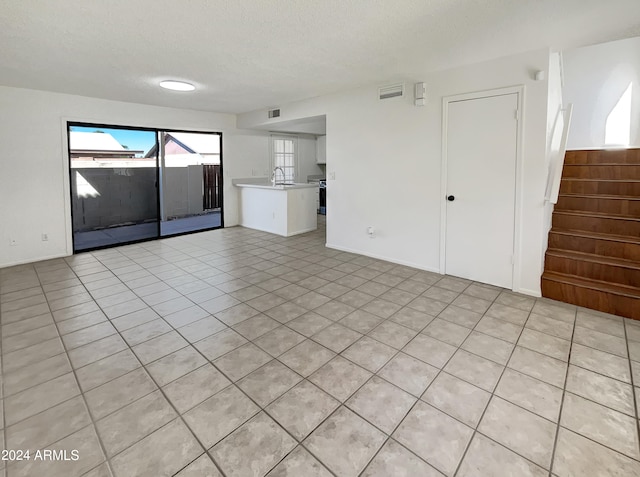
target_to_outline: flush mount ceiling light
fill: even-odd
[[[191,91],[195,90],[195,86],[189,83],[181,81],[170,80],[160,81],[159,85],[163,88],[176,91]]]

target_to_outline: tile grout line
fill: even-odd
[[[109,471],[113,474],[113,470],[108,459],[106,449],[102,439],[98,432],[95,420],[89,407],[85,396],[83,392],[75,370],[68,356],[68,352],[65,344],[61,337],[57,323],[54,318],[54,323],[59,339],[70,365],[71,371],[73,374],[76,385],[84,403],[84,407],[88,414],[91,422],[91,427],[98,441],[103,455],[105,459],[104,463],[106,463]],[[36,269],[36,274],[40,283],[41,288],[43,286],[39,275]],[[64,438],[66,438],[74,434],[79,431],[75,431]],[[102,462],[93,468],[94,469],[102,465]],[[52,408],[50,406],[47,410]],[[49,303],[47,298],[47,304]],[[55,442],[61,441],[59,440]]]
[[[80,348],[88,345],[95,342],[113,335],[108,335],[108,336],[100,338],[84,344],[73,349],[75,349]],[[163,333],[162,335],[155,336],[144,341],[139,343],[136,343],[136,346],[145,342],[150,341],[150,340],[161,336],[170,332],[169,330],[167,333]],[[110,357],[123,351],[125,350],[121,350],[121,351],[116,352],[102,358],[100,359],[106,359]],[[97,323],[99,324],[112,321],[111,320],[111,319],[105,316],[106,319],[105,322]],[[83,284],[82,279],[79,277],[77,277],[77,278],[81,284],[77,286],[82,286]],[[163,321],[166,321],[163,316],[159,315],[158,314],[158,318],[155,319],[163,319]],[[223,322],[222,322],[227,328],[228,329],[233,329],[231,326],[227,325]],[[114,380],[118,378],[114,378],[114,379],[108,381],[102,384],[105,384]],[[200,321],[207,318],[208,317],[205,317],[200,320],[193,321],[195,322]],[[170,327],[177,331],[177,329],[171,325],[169,324]],[[193,346],[195,342],[193,343],[187,340],[187,342],[188,342]],[[121,315],[124,316],[134,313],[136,312],[130,312],[132,313],[128,313],[125,315]],[[87,327],[82,329],[85,329],[95,325],[96,324],[92,325],[90,325]],[[213,336],[213,334],[211,335],[207,335],[209,336],[202,338],[205,339],[210,336]],[[63,354],[62,353],[68,354],[68,352],[63,351],[63,352],[59,354]],[[94,363],[90,363],[82,367],[84,367],[90,365]],[[36,386],[40,384],[41,384],[45,383],[43,382],[33,386],[32,387]],[[73,271],[72,267],[68,267],[68,266],[65,268],[69,268]],[[41,342],[32,344],[35,345],[43,342],[41,341]],[[128,342],[127,345],[130,350],[131,348],[132,347],[128,345]],[[180,349],[183,349],[189,346],[187,344],[187,346],[186,346]],[[156,360],[152,361],[154,362],[160,359],[162,359],[162,357]],[[127,285],[123,283],[125,282],[120,282],[123,284],[126,286]],[[114,278],[119,278],[116,276],[114,276]],[[224,356],[225,355],[222,355],[217,358]],[[238,324],[242,323],[240,322],[236,323]],[[137,326],[142,326],[143,324],[139,325]],[[57,336],[59,337],[63,336],[61,335]],[[252,340],[248,340],[249,343]],[[153,362],[151,362],[147,364],[151,364]],[[44,382],[51,381],[49,380],[48,380]],[[154,313],[156,313],[157,314],[158,313],[154,311]],[[95,302],[95,299],[92,300]],[[70,318],[70,319],[74,319],[75,317],[74,318]],[[71,306],[75,306],[77,305],[73,305]],[[66,321],[68,320],[64,320],[62,321]],[[57,338],[53,338],[51,339],[55,339]],[[81,367],[82,368],[77,368],[79,369],[83,368]],[[197,305],[198,304],[194,305],[197,306]],[[230,352],[234,350],[229,351]],[[97,306],[97,301],[96,304]],[[149,306],[151,305],[146,305]],[[209,315],[212,316],[214,315]],[[245,321],[247,320],[242,320]],[[283,325],[285,324],[280,324]],[[50,325],[45,325],[48,326]],[[118,333],[113,333],[116,334]],[[218,333],[213,333],[216,334]],[[126,339],[125,342],[126,344]],[[20,348],[23,349],[25,348]],[[20,350],[15,350],[18,351]],[[175,350],[178,351],[180,350]],[[229,353],[224,353],[227,354]],[[18,368],[21,369],[23,368]]]
[[[346,407],[344,403],[342,401],[338,400],[339,404],[340,403],[336,409],[322,420],[321,422],[308,433],[302,441],[298,441],[298,439],[291,435],[287,430],[283,428],[285,432],[287,432],[298,444],[295,446],[301,446],[304,448],[312,455],[326,468],[326,465],[311,452],[303,443],[306,438],[307,438],[329,418],[342,407]],[[263,412],[278,424],[278,426],[282,428],[281,424],[270,415],[266,410],[267,405],[263,408],[256,402],[240,388],[237,384],[230,380],[232,383],[232,385],[234,385],[241,391],[258,406],[261,410],[261,412]],[[357,393],[359,389],[360,389],[373,378],[373,376],[376,376],[376,374],[372,372],[372,376],[363,383],[363,384],[352,393],[345,400],[345,402],[356,393]],[[277,360],[280,364],[284,365],[288,369],[297,374],[298,374],[296,371],[290,368],[284,363],[278,359],[271,356],[273,359],[268,362],[270,362],[274,360]],[[309,381],[307,377],[302,376],[302,381],[306,381],[310,383],[312,385],[317,387],[313,382]],[[244,423],[240,424],[236,429],[222,439],[221,440],[221,441],[225,439],[229,435],[246,423],[248,420]],[[283,395],[285,394],[292,389],[300,384],[300,382],[296,384],[293,387],[286,391]],[[292,329],[285,325],[289,322],[285,322],[287,323],[280,323],[282,327],[283,326],[289,329]],[[340,353],[336,353],[336,357],[335,355],[330,361],[341,355]],[[305,340],[311,340],[311,337],[307,337],[305,334],[301,336],[305,336]],[[356,342],[363,338],[361,337],[368,336],[365,334],[363,334]],[[265,366],[270,363],[265,363],[264,365],[258,368],[259,369]],[[364,419],[368,424],[373,425],[368,420]],[[355,365],[359,367],[361,367],[358,363],[352,363]],[[255,345],[253,342],[253,340],[249,340],[249,343],[251,343]],[[394,356],[398,354],[400,351],[399,349],[394,355]],[[273,402],[277,401],[281,396],[272,401]],[[307,313],[313,311],[313,309],[311,310],[307,310]],[[222,373],[228,380],[228,378],[224,373],[223,371]],[[328,470],[334,475],[335,475],[329,468]],[[318,388],[322,391],[326,393],[326,391],[325,391],[320,388]],[[383,319],[381,320],[381,324],[382,322],[387,320]],[[254,415],[249,419],[249,420],[256,416]],[[294,332],[298,333],[300,333],[295,330],[293,330]],[[239,378],[238,382],[242,379],[244,379],[244,377],[240,379]],[[286,459],[286,455],[285,455],[282,460],[284,460],[285,457]],[[344,349],[346,350],[351,344]],[[389,361],[394,358],[390,358],[387,362]],[[351,412],[355,412],[348,408],[347,407]],[[317,343],[321,346],[324,346],[319,343]],[[368,464],[368,462],[365,466],[365,469]],[[343,357],[343,359],[349,359],[344,357]],[[318,332],[322,331],[323,330],[319,330]],[[330,326],[332,325],[326,325],[328,326],[326,327]],[[292,321],[294,320],[290,320],[288,321]],[[336,323],[338,322],[334,322],[332,323]],[[281,355],[284,354],[283,352]],[[357,413],[354,414],[358,415]],[[342,349],[341,354],[343,350]],[[349,362],[351,362],[350,359]],[[213,362],[210,363],[213,364]],[[359,416],[359,417],[363,418],[360,416]],[[245,321],[247,320],[242,320]],[[334,350],[329,350],[332,351]],[[270,402],[269,405],[271,404]],[[276,466],[278,465],[277,463]]]
[[[381,322],[382,321],[384,321],[388,320],[388,318],[386,319],[382,318]],[[426,325],[425,326],[425,327],[429,325],[428,324]],[[357,364],[356,362],[355,364]],[[435,318],[434,317],[434,319],[435,319]],[[433,321],[433,320],[432,319],[432,321]],[[423,328],[424,330],[424,327]],[[365,334],[365,336],[366,336],[366,335]],[[396,354],[397,354],[397,353],[396,352]],[[356,392],[357,392],[357,391],[356,390]],[[355,392],[354,391],[354,393],[355,393]],[[367,420],[367,422],[368,422],[368,421]]]
[[[191,343],[187,340],[186,340],[189,344],[189,346],[193,347],[197,352],[201,354],[206,361],[211,364],[213,364],[206,356],[202,355],[202,353]],[[233,386],[237,389],[241,391],[242,393],[246,395],[242,389],[234,382],[232,380],[228,380],[232,383],[230,385],[225,387],[225,389],[231,386]],[[247,399],[248,398],[257,405],[258,408],[265,412],[265,414],[269,415],[258,403],[255,403],[251,397],[247,395]],[[205,453],[207,453],[206,447],[203,445],[202,444],[197,437],[197,436],[194,435],[194,436],[198,441],[202,447],[203,448],[205,449]],[[245,424],[243,423],[226,436],[225,437],[225,438],[236,430],[243,425]],[[218,371],[224,376],[228,379],[228,377],[224,373],[219,370]],[[192,434],[193,434],[193,430],[192,432],[191,429],[185,422],[185,424]],[[182,414],[181,414],[174,408],[177,413],[181,418],[182,416]],[[164,392],[163,392],[161,387],[159,385],[158,387],[164,395]],[[175,328],[174,329],[178,334],[180,334]],[[167,397],[167,402],[168,400],[170,404],[172,404],[170,400],[169,401]],[[252,418],[256,416],[254,414],[249,420]],[[152,376],[151,379],[154,380],[154,384],[155,382],[155,381]],[[173,326],[169,324],[169,327],[170,325],[173,329]],[[216,467],[218,467],[217,463],[215,463],[216,465]],[[180,348],[182,349],[186,348],[187,346],[184,347],[184,348]],[[294,437],[294,439],[297,443],[297,441]],[[252,342],[251,343],[253,342],[249,340],[248,342]],[[143,367],[145,366],[143,365],[142,365]],[[269,416],[270,418],[272,417],[270,416]],[[278,422],[276,421],[275,421],[276,423]],[[266,362],[265,365],[267,364]],[[166,399],[166,394],[165,397]],[[223,469],[218,469],[221,470]],[[161,359],[160,357],[159,359]],[[178,377],[177,379],[179,379]],[[208,397],[207,399],[209,399]],[[244,422],[247,422],[248,420],[247,421]],[[157,383],[156,384],[157,386]],[[286,429],[285,430],[286,432]],[[288,434],[288,431],[287,432]]]
[[[141,367],[136,369],[142,368],[149,379],[153,382],[157,389],[151,392],[159,391],[168,404],[170,405],[177,416],[185,427],[198,444],[204,451],[204,453],[199,455],[193,460],[195,461],[203,455],[208,455],[208,450],[206,446],[202,442],[199,437],[195,435],[195,434],[185,420],[183,414],[179,412],[173,403],[166,395],[163,389],[156,380],[149,372],[146,368],[144,364],[133,350],[131,346],[129,346],[126,340],[122,336],[120,332],[114,327],[116,330],[116,332],[127,346],[135,358],[139,363]],[[107,457],[108,455],[105,451],[105,456],[110,463],[113,458],[134,446],[134,445],[150,436],[160,429],[161,429],[171,422],[175,421],[177,419],[175,418],[170,421],[159,428],[153,431],[132,443],[124,449],[119,452],[111,457]],[[214,459],[209,456],[216,469],[221,473],[223,477],[226,477],[226,475]],[[132,403],[130,403],[114,411],[114,413],[119,411],[126,407]],[[200,353],[192,344],[187,345],[190,346]],[[185,338],[182,335],[178,333],[183,339]],[[209,362],[205,356],[202,357]],[[149,393],[142,397],[144,397],[152,393]],[[179,349],[185,349],[187,346],[184,347]],[[96,260],[101,261],[97,257]],[[164,321],[164,318],[160,317],[163,321]],[[111,321],[107,316],[109,322]],[[96,427],[96,434],[97,432],[97,425]],[[187,463],[188,466],[191,462]],[[104,312],[102,308],[100,309]],[[171,325],[167,323],[170,327]],[[188,340],[184,340],[188,342],[189,344]],[[174,352],[168,354],[174,353],[175,351]]]
[[[189,431],[204,450],[203,454],[198,455],[195,460],[201,457],[202,455],[207,454],[207,451],[205,447],[202,443],[197,436],[193,435],[193,433],[182,417],[182,414],[178,412],[176,408],[173,405],[171,401],[167,398],[162,389],[155,380],[148,372],[146,369],[145,365],[141,362],[135,353],[132,353],[138,361],[140,365],[140,367],[135,369],[144,369],[144,371],[149,378],[153,381],[156,386],[158,391],[160,391],[169,404],[171,405],[176,413],[176,414],[182,421]],[[126,448],[122,450],[112,457],[114,457],[123,452],[150,435],[161,429],[171,422],[175,421],[177,419],[173,419],[168,423],[166,423],[153,431],[132,443]],[[155,390],[150,393],[148,393],[143,396],[142,396],[128,404],[110,413],[102,418],[103,419],[110,415],[113,415],[114,413],[119,411],[125,407],[136,402],[152,393],[156,391],[156,390]],[[100,440],[100,436],[97,432],[97,428],[95,425],[95,420],[92,413],[88,407],[87,405],[87,410],[88,408],[93,423],[95,428],[96,428],[96,435],[97,433]],[[133,352],[132,348],[128,344],[122,337],[121,335],[120,336],[120,337],[127,346],[129,350]],[[110,466],[110,462],[112,458],[109,458],[107,452],[103,452],[109,463]],[[114,379],[109,381],[107,382],[111,382],[119,378],[114,378]],[[104,358],[111,356],[118,353],[114,353]],[[81,388],[80,389],[80,390],[84,397],[84,394]],[[96,303],[96,304],[101,310],[102,311],[101,307]],[[107,319],[109,322],[112,320],[107,317]],[[120,333],[116,330],[116,334],[120,334]],[[179,349],[183,349],[187,347],[186,345],[185,347]],[[221,468],[217,470],[221,471]],[[123,350],[122,350],[118,352],[125,351]],[[160,318],[162,318],[163,319],[164,318],[160,316]],[[163,357],[159,358],[157,359],[163,359],[161,358]],[[124,373],[126,374],[124,375],[128,374],[130,373]],[[188,466],[191,462],[187,464]],[[224,477],[224,475],[226,474],[222,473]],[[99,261],[97,258],[95,259]],[[218,467],[216,463],[216,467]],[[75,374],[75,369],[74,372]],[[105,384],[107,383],[102,383]]]
[[[505,363],[499,377],[496,381],[490,394],[489,399],[480,416],[470,438],[460,458],[452,475],[454,476],[459,472],[474,439],[477,433],[479,433],[478,428],[481,424],[488,409],[495,395],[495,392],[501,381],[516,348],[521,335],[524,331],[527,322],[531,314],[534,304],[528,313],[527,318],[523,324],[517,339],[513,346],[508,358]],[[530,459],[520,455],[519,453],[503,444],[498,443],[499,445],[521,457],[531,462]],[[489,306],[472,330],[475,331],[475,329],[482,320],[490,307]],[[491,302],[494,304],[499,295]],[[471,332],[465,340],[465,342],[471,334]],[[460,346],[458,349],[462,349]],[[484,436],[481,432],[480,434]]]
[[[414,455],[422,461],[426,463],[431,467],[435,469],[437,468],[433,466],[433,465],[424,460],[423,458],[419,456],[413,451],[404,446],[404,445],[395,439],[393,439],[392,435],[400,426],[404,420],[417,404],[421,402],[424,404],[428,405],[431,407],[453,419],[468,427],[471,427],[465,423],[461,421],[457,418],[438,408],[425,401],[422,400],[422,397],[429,389],[437,379],[439,375],[443,373],[448,374],[444,369],[448,363],[453,357],[461,347],[460,346],[464,343],[462,343],[458,346],[456,346],[456,350],[447,360],[439,370],[438,372],[431,381],[427,387],[421,394],[421,396],[417,398],[415,403],[411,406],[409,410],[394,428],[390,435],[389,433],[387,438],[383,444],[376,452],[373,457],[369,460],[363,469],[361,473],[365,471],[370,464],[375,458],[390,439],[392,439],[401,446],[408,451]],[[456,469],[456,472],[459,466],[462,462],[469,446],[475,434],[475,428],[472,428],[474,431],[469,441],[469,443],[464,452],[460,460]],[[437,318],[439,317],[435,316],[430,322],[423,327],[421,331],[419,331],[416,335],[420,334]],[[365,418],[361,416],[356,412],[352,410],[355,413],[367,422],[377,428],[378,428],[375,424],[371,423]],[[456,298],[461,295],[465,293],[463,292],[472,284],[469,284],[465,289],[459,292],[455,292],[458,293],[458,294]],[[387,380],[382,377],[377,375],[377,373],[373,375],[378,377],[386,382],[388,382]],[[402,391],[406,392],[393,383],[388,383],[395,387],[401,390]],[[437,339],[436,340],[448,345],[453,346],[448,343],[440,340],[436,338],[433,339]],[[477,325],[481,320],[480,318],[472,330],[470,331],[473,331]],[[394,357],[398,355],[402,350],[404,347],[402,349],[397,352],[394,356]],[[414,359],[418,359],[420,361],[424,363],[421,359],[413,357],[412,355],[408,355],[408,356],[412,356]],[[499,295],[498,294],[491,303],[494,303],[495,301]],[[461,379],[461,381],[468,382],[460,378],[457,378],[456,376],[452,376],[458,379]],[[469,383],[467,383],[475,387],[477,387],[475,384]],[[467,295],[475,298],[479,298],[472,295]],[[484,359],[488,359],[478,355],[473,355],[478,356]],[[482,415],[479,421],[478,422],[478,426],[482,418]],[[390,361],[394,358],[391,358],[385,365]],[[386,434],[386,432],[380,429],[382,432]],[[428,287],[430,288],[435,285],[435,284]],[[389,318],[388,317],[385,321],[389,320]],[[370,381],[373,377],[373,376],[369,379]],[[422,297],[422,294],[418,295]],[[447,304],[451,306],[451,303]],[[413,341],[413,339],[409,341],[409,342]],[[506,365],[504,367],[506,370]],[[484,314],[481,316],[484,317]],[[514,344],[514,348],[515,350],[515,346]],[[486,412],[486,408],[485,406],[485,410]],[[483,414],[484,416],[484,412],[483,410]],[[466,342],[466,337],[465,340]],[[504,373],[504,368],[503,371]]]
[[[378,324],[381,324],[385,322],[389,321],[389,318],[385,318],[381,321],[382,322]],[[190,345],[195,348],[195,345],[194,347],[192,342],[191,344],[191,342],[187,340],[187,342],[190,344],[186,346],[189,346]],[[254,340],[256,339],[252,340],[248,340],[248,342],[253,343],[255,346]],[[372,378],[372,377],[368,379],[365,383],[365,384],[371,380]],[[308,337],[307,337],[305,334],[305,338],[308,340],[312,338]],[[340,404],[340,406],[338,408],[342,406],[345,406],[346,408],[345,404]],[[394,356],[395,356],[401,351],[397,351]],[[280,324],[280,326],[286,326],[286,324]],[[278,359],[273,357],[273,356],[271,356],[272,360],[274,359]],[[369,338],[369,335],[368,334],[364,334],[364,336],[368,336]],[[372,339],[376,340],[377,342],[376,338],[370,337]],[[420,398],[418,398],[416,402],[421,400],[420,399]],[[211,363],[211,361],[207,360],[208,363]],[[461,349],[458,345],[457,349]],[[515,347],[515,346],[518,344],[514,344],[514,349]],[[566,373],[565,375],[565,382],[566,380]],[[374,373],[375,377],[376,376],[378,375]],[[420,296],[422,296],[422,294],[417,295]],[[438,372],[440,373],[442,370],[442,369]],[[233,384],[237,386],[235,387],[238,387],[235,383]],[[354,395],[356,391],[357,393],[357,389],[355,392],[354,390]],[[363,338],[361,337],[360,337],[359,340]],[[574,329],[575,327],[575,322],[574,324]],[[523,324],[523,328],[524,330],[524,326]],[[345,349],[349,349],[347,348],[349,347],[345,348]],[[347,359],[349,358],[345,358],[343,359]],[[504,374],[504,370],[503,368],[503,372]],[[345,401],[349,399],[347,397],[347,399]],[[160,317],[163,318],[164,320],[164,317]],[[341,357],[341,354],[337,354],[340,355]],[[366,418],[365,421],[367,422],[369,421],[366,421]],[[183,294],[180,292],[179,292],[179,293]],[[243,301],[241,300],[240,300],[241,302]],[[171,325],[170,325],[170,326],[174,327]],[[179,331],[178,334],[180,334]],[[128,348],[131,349],[131,347]],[[356,365],[358,364],[356,363],[355,363]],[[391,383],[392,385],[394,384],[392,383]],[[352,393],[351,397],[353,395]],[[403,420],[399,421],[402,422],[402,421]],[[371,281],[373,280],[368,280]],[[394,288],[396,287],[391,287]],[[331,299],[334,300],[336,299]],[[521,332],[522,334],[522,329]],[[307,378],[302,378],[305,379]],[[383,379],[385,378],[380,378]],[[239,379],[238,382],[240,381]],[[358,415],[357,412],[356,414]],[[461,461],[463,460],[462,458]],[[346,263],[345,261],[344,263]],[[383,273],[385,273],[384,271]],[[252,283],[251,285],[253,285]],[[262,311],[261,313],[263,313]],[[336,323],[335,321],[334,323]],[[401,324],[400,326],[402,326]],[[491,336],[490,334],[489,336]],[[160,357],[159,359],[161,359]],[[288,369],[290,369],[289,367]],[[178,377],[177,379],[179,379]],[[250,397],[249,399],[251,399]],[[406,281],[406,278],[405,279]],[[110,319],[109,320],[110,322]],[[423,329],[424,331],[424,328]],[[512,352],[513,354],[513,351]],[[446,363],[445,364],[446,366]],[[144,368],[144,365],[143,366]],[[435,381],[435,378],[434,379]],[[364,387],[364,384],[363,385]],[[495,392],[495,389],[494,390]],[[366,466],[365,467],[366,469]]]
[[[393,435],[401,425],[406,418],[413,410],[418,403],[421,402],[421,396],[428,390],[431,385],[443,371],[443,369],[450,360],[455,355],[455,351],[447,360],[447,362],[443,364],[443,368],[439,368],[438,372],[429,384],[404,415],[398,422],[391,433],[387,434],[383,431],[387,435],[386,439],[367,462],[360,473],[357,475],[361,476],[377,456],[387,443],[388,441],[392,439],[404,448],[431,467],[439,472],[441,471],[400,442],[393,438]],[[362,418],[368,423],[379,429],[374,424],[369,422],[368,420],[356,413],[356,414]],[[392,385],[405,392],[406,392],[394,384],[390,383]],[[400,354],[401,350],[394,355],[394,357]],[[384,378],[380,377],[382,379],[387,382]],[[376,373],[374,376],[378,376]],[[415,396],[409,393],[411,396]],[[369,380],[374,377],[372,376]],[[385,365],[390,361],[390,359]]]
[[[569,366],[577,366],[569,362],[565,379],[565,385],[563,388],[563,399],[561,403],[561,412],[564,405],[564,396],[568,393],[579,397],[585,400],[593,403],[597,405],[637,420],[638,419],[623,412],[601,403],[574,393],[566,389],[566,381],[568,377]],[[592,438],[577,431],[562,427],[565,429],[597,445],[605,448],[613,452],[617,455],[623,456],[634,461],[640,461],[640,459],[632,457],[608,445],[595,440]],[[633,398],[635,403],[635,394],[632,382],[628,383],[618,380],[615,381],[631,386]],[[630,355],[627,354],[627,361],[629,362],[629,369],[631,376],[632,374]],[[592,372],[611,379],[616,379],[593,371]],[[558,434],[561,427],[559,418],[558,425]],[[628,353],[628,340],[625,339],[627,347],[627,352]],[[622,357],[608,353],[618,358],[623,359]],[[607,353],[596,348],[590,348],[602,352]],[[577,321],[574,328],[574,330],[577,326]],[[636,417],[638,411],[636,407]],[[573,346],[573,338],[572,343],[571,350]],[[608,335],[612,337],[616,335]],[[555,444],[554,446],[554,453],[555,451]],[[582,346],[586,346],[579,343]],[[580,368],[590,370],[586,368]]]
[[[636,431],[638,432],[637,437],[640,436],[640,422],[639,405],[637,398],[637,396],[634,379],[634,375],[632,362],[629,344],[629,340],[627,332],[627,321],[623,318],[623,327],[628,359],[629,363],[629,367],[631,386],[631,391],[634,404],[635,413],[635,417]],[[640,441],[640,438],[637,440]]]
[[[213,362],[203,355],[202,356],[206,359],[208,364],[212,365],[219,372],[231,383],[213,395],[208,397],[203,401],[190,409],[194,409],[209,399],[215,396],[224,390],[233,387],[240,391],[244,396],[257,406],[257,408],[260,410],[241,423],[231,431],[216,442],[207,450],[205,446],[205,453],[223,441],[236,431],[261,413],[263,413],[276,423],[276,425],[292,438],[296,443],[293,449],[283,456],[282,459],[269,469],[267,473],[272,470],[293,451],[297,447],[302,445],[302,441],[300,441],[286,429],[273,417],[267,412],[266,407],[267,407],[281,397],[280,396],[263,407],[238,385],[240,381],[254,372],[266,366],[273,361],[277,361],[291,371],[302,378],[298,383],[294,384],[291,388],[287,389],[283,395],[300,384],[302,382],[307,381],[311,384],[317,387],[315,384],[309,381],[305,377],[301,375],[270,355],[272,359],[255,370],[240,378],[234,381],[223,371],[216,367]],[[218,463],[211,457],[218,468]],[[321,464],[326,467],[324,463],[318,459]],[[187,424],[190,431],[195,434]],[[247,342],[253,344],[252,340]],[[236,348],[228,353],[233,352]],[[200,351],[196,349],[200,354]],[[336,410],[340,407],[339,405]]]
[[[382,321],[388,320],[388,318],[386,319],[382,318]],[[459,291],[458,294],[459,295],[460,295]],[[427,324],[426,326],[428,326]],[[424,328],[423,329],[424,331]]]
[[[548,476],[552,477],[555,458],[561,426],[561,422],[563,414],[563,410],[565,401],[566,389],[571,359],[571,354],[573,346],[573,341],[577,324],[577,308],[576,310],[572,330],[572,334],[570,342],[569,353],[567,359],[567,367],[565,372],[562,390],[562,395],[558,412],[558,421],[556,427],[552,451],[549,471]]]
[[[345,399],[343,403],[338,408],[342,406],[346,407],[351,412],[352,412],[385,435],[385,439],[377,450],[365,464],[362,469],[357,475],[361,475],[369,466],[392,437],[393,434],[412,410],[419,401],[420,403],[420,397],[417,397],[415,402],[410,407],[407,411],[394,427],[394,429],[389,433],[383,430],[353,409],[347,406],[347,401],[357,394],[359,391],[375,377],[384,381],[399,390],[408,394],[413,397],[416,397],[393,383],[391,383],[377,374],[379,372],[390,362],[401,353],[403,348],[397,349],[385,343],[381,343],[394,349],[395,353],[387,360],[384,363],[377,371],[373,372],[371,376],[359,387]],[[346,357],[342,356],[342,353],[348,349],[354,344],[361,340],[365,336],[375,340],[375,338],[369,337],[369,334],[367,333],[341,351],[337,356],[341,356],[345,359],[354,364],[361,367],[359,364],[353,362]],[[369,333],[385,322],[389,321],[390,317],[385,319],[369,331]],[[427,462],[422,458],[416,455],[423,462],[435,469],[432,465]],[[309,436],[323,423],[328,419],[328,417],[312,431],[308,435]],[[405,344],[405,346],[413,340],[413,338]],[[405,446],[399,443],[402,447],[406,449]],[[437,375],[432,379],[435,380]],[[421,333],[419,331],[416,336]],[[426,328],[427,324],[422,329]],[[427,387],[423,393],[426,392]],[[411,453],[414,453],[408,449]]]

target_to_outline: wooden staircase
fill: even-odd
[[[541,286],[543,296],[557,300],[605,312],[640,320],[640,149],[624,149],[620,150],[587,150],[566,152],[559,198],[554,210]]]

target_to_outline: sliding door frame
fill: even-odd
[[[223,162],[223,133],[218,131],[200,131],[163,128],[161,129],[156,129],[157,132],[156,137],[158,137],[160,132],[171,133],[169,132],[184,133],[191,133],[217,135],[219,136],[220,144],[220,173],[222,180],[222,191],[220,205],[220,215],[221,225],[217,227],[210,227],[193,231],[182,232],[164,235],[159,234],[159,238],[164,238],[173,237],[195,233],[219,229],[224,228],[224,184],[223,173],[224,169]],[[158,143],[158,170],[159,172],[160,156],[160,147]],[[161,187],[158,181],[158,199],[160,202]],[[164,154],[164,144],[162,147],[162,151]],[[159,215],[161,212],[159,208]]]
[[[73,254],[81,253],[146,242],[166,238],[192,234],[224,228],[224,196],[223,133],[219,131],[203,131],[132,126],[66,120],[67,155],[69,187],[71,239]],[[152,132],[155,133],[156,159],[155,169],[156,173],[156,219],[157,229],[156,236],[88,248],[77,251],[75,246],[73,194],[73,177],[70,137],[71,127],[83,127]],[[162,188],[160,182],[160,154],[164,152],[164,147],[161,148],[159,142],[160,132],[168,132],[191,133],[219,135],[220,144],[220,174],[222,179],[220,205],[220,226],[212,227],[166,235],[161,235],[161,196]]]

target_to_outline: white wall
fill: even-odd
[[[338,94],[288,104],[280,105],[282,121],[327,114],[327,176],[334,172],[337,178],[328,181],[327,202],[327,242],[330,246],[383,258],[429,270],[439,271],[440,245],[440,210],[444,192],[441,188],[442,132],[442,97],[521,84],[525,85],[523,183],[521,189],[523,208],[522,241],[519,245],[521,273],[515,278],[517,290],[539,295],[544,227],[544,189],[546,178],[546,153],[548,81],[533,81],[535,71],[549,69],[549,50],[541,50],[511,57],[407,79],[409,95],[394,100],[378,101],[376,85]],[[238,115],[238,126],[244,128],[267,124],[265,110]],[[411,96],[412,82],[427,82],[427,107],[415,107]],[[369,225],[376,227],[376,239],[370,239],[365,231]]]
[[[533,72],[549,68],[549,54],[546,49],[493,61],[406,79],[409,93],[413,82],[427,82],[428,105],[415,108],[410,93],[404,98],[381,102],[376,97],[377,85],[281,106],[283,121],[327,114],[327,175],[334,171],[336,179],[329,182],[327,243],[332,247],[355,251],[430,270],[439,270],[441,201],[442,97],[451,95],[521,84],[525,85],[524,136],[524,183],[521,189],[523,206],[521,257],[521,273],[516,279],[518,290],[533,294],[539,293],[544,229],[544,188],[546,177],[546,149],[548,81],[533,82]],[[231,184],[231,178],[262,176],[269,169],[268,133],[246,130],[255,126],[268,124],[265,111],[242,114],[236,119],[231,115],[180,110],[13,88],[0,87],[0,139],[4,147],[0,162],[0,266],[71,254],[70,222],[65,120],[125,125],[223,132],[223,151],[225,190],[225,226],[237,224],[237,190]],[[365,232],[368,225],[376,227],[376,238],[371,240]],[[49,233],[49,242],[41,242],[40,234]],[[10,248],[9,238],[16,238],[18,245]]]
[[[316,147],[317,143],[316,136],[310,135],[298,135],[298,182],[307,182],[307,176],[323,174],[323,171],[316,162]]]
[[[547,71],[548,85],[549,90],[547,104],[547,152],[545,166],[547,173],[547,181],[552,180],[553,166],[559,165],[562,133],[563,133],[564,115],[563,106],[562,63],[561,55],[557,52],[552,52],[549,57],[549,66]],[[549,203],[544,204],[544,211],[542,244],[541,248],[542,252],[542,267],[544,264],[544,255],[548,246],[548,233],[551,228],[552,222],[553,204]]]
[[[568,140],[568,149],[602,148],[605,144],[605,126],[607,117],[629,84],[633,83],[633,95],[631,113],[631,146],[640,147],[640,37],[580,48],[563,52],[565,85],[564,90],[564,102],[574,104],[572,122]]]
[[[316,136],[308,134],[282,133],[257,130],[237,130],[233,147],[234,153],[242,151],[240,155],[246,163],[237,165],[235,177],[249,178],[254,177],[271,178],[272,168],[270,137],[280,135],[293,136],[297,138],[298,147],[297,151],[298,167],[296,180],[300,182],[306,182],[308,175],[323,174],[322,169],[316,163]],[[241,170],[244,175],[239,176]]]
[[[26,262],[67,255],[72,252],[66,126],[66,120],[146,127],[203,131],[222,131],[223,137],[225,200],[225,225],[237,225],[237,199],[230,178],[251,176],[251,171],[265,168],[267,136],[261,133],[236,130],[234,115],[201,112],[120,102],[16,88],[0,87],[0,142],[2,149],[0,156],[0,267]],[[41,241],[41,233],[48,233],[49,242]],[[17,246],[10,246],[10,238],[17,241]]]

